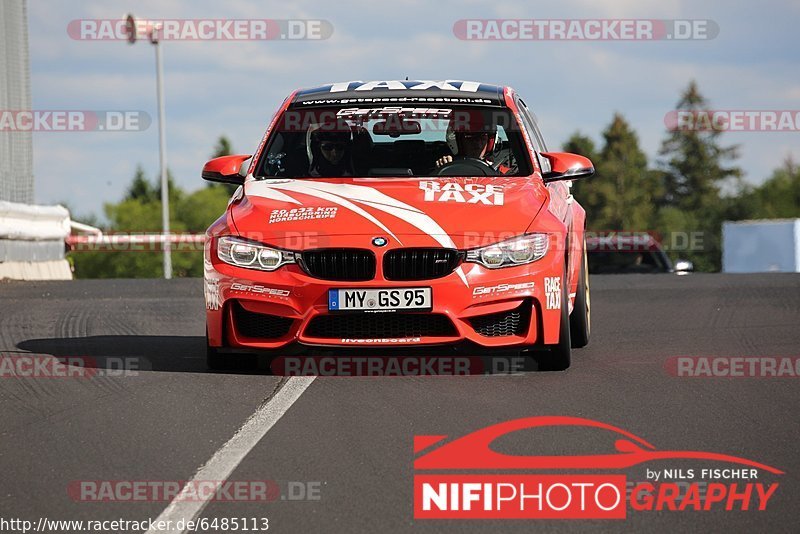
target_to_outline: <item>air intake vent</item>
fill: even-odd
[[[471,318],[469,321],[477,333],[486,337],[517,336],[522,336],[526,334],[529,326],[531,313],[531,303],[528,300],[517,308],[510,310]]]
[[[300,264],[306,273],[316,278],[334,281],[366,281],[371,280],[375,277],[376,261],[374,253],[364,249],[320,249],[305,251],[300,254]]]
[[[314,318],[306,329],[305,335],[314,338],[341,338],[364,339],[418,337],[428,336],[433,337],[453,337],[459,335],[451,321],[443,314],[381,313],[356,313],[352,314],[321,315]]]
[[[454,271],[461,259],[461,255],[458,250],[442,248],[402,248],[388,251],[384,257],[383,263],[384,277],[388,280],[404,281],[425,280],[444,277]]]
[[[232,303],[232,310],[237,331],[243,336],[251,338],[270,339],[277,339],[286,335],[292,327],[293,319],[283,317],[274,315],[252,312],[245,309],[237,302]]]

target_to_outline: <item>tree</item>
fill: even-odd
[[[584,135],[579,132],[575,132],[563,145],[563,151],[573,153],[589,158],[596,165],[596,160],[598,156],[594,142],[590,137]],[[586,183],[584,182],[576,182],[576,186],[579,183]]]
[[[102,247],[94,251],[76,251],[71,254],[74,263],[76,278],[154,278],[163,276],[162,253],[159,248],[148,245],[116,245]],[[107,234],[148,233],[158,233],[161,229],[161,213],[160,190],[149,181],[140,167],[136,173],[125,197],[118,203],[105,204],[104,210],[109,224],[104,230]],[[221,188],[202,188],[188,195],[172,181],[170,174],[170,224],[172,232],[203,232],[220,214],[224,213],[228,198],[227,192]],[[197,276],[203,275],[203,259],[202,246],[179,243],[173,246],[172,258],[174,277]]]
[[[658,190],[654,175],[647,170],[647,156],[639,147],[638,137],[621,114],[615,113],[611,123],[603,133],[604,145],[599,156],[597,171],[599,188],[603,202],[603,214],[609,228],[630,231],[648,231],[653,221],[654,204]]]
[[[597,193],[598,189],[596,185],[597,177],[596,175],[588,179],[572,181],[572,191],[574,196],[579,199],[582,205],[586,209],[587,215],[587,228],[593,230],[603,226],[603,222],[599,217],[601,201]],[[562,146],[563,151],[580,155],[589,158],[597,170],[599,159],[594,142],[590,137],[584,135],[579,132],[575,132],[570,137]]]
[[[181,200],[185,194],[183,190],[175,184],[174,177],[169,169],[167,171],[167,178],[169,198],[169,204],[172,206]],[[154,189],[155,195],[155,199],[160,206],[162,189],[160,175],[157,179],[157,183]]]
[[[743,173],[738,167],[725,165],[738,157],[736,146],[723,147],[719,143],[722,132],[714,129],[702,130],[695,128],[676,128],[668,134],[661,147],[659,167],[663,188],[660,204],[661,212],[658,217],[664,232],[703,232],[704,249],[685,251],[685,255],[694,262],[697,269],[708,271],[719,270],[721,263],[721,245],[720,230],[724,214],[724,204],[720,192],[722,186],[726,181],[739,179]],[[700,93],[696,83],[692,81],[677,103],[676,110],[696,113],[708,109],[708,102]],[[678,228],[675,224],[686,225]]]
[[[70,256],[75,266],[75,273],[78,278],[151,278],[163,276],[163,255],[158,247],[131,245],[103,246],[97,251],[76,251]],[[139,164],[122,200],[117,203],[109,203],[104,206],[106,217],[109,222],[104,231],[111,234],[144,233],[160,233],[162,228],[161,209],[161,179],[156,179],[154,184],[148,179],[143,168]],[[170,208],[170,232],[179,233],[184,232],[203,233],[209,225],[225,212],[229,198],[237,186],[226,184],[212,184],[188,194],[176,185],[172,172],[167,170]],[[203,276],[203,247],[196,244],[176,243],[172,249],[173,276]],[[234,153],[228,137],[220,136],[211,157],[218,157]]]
[[[188,232],[203,232],[219,217],[224,214],[230,197],[228,192],[222,188],[201,188],[186,196],[176,207],[176,218],[182,222]]]
[[[793,162],[791,158],[787,158],[782,167],[774,171],[771,177],[745,197],[752,207],[750,218],[795,218],[800,217],[800,167]]]
[[[128,188],[125,198],[127,200],[136,200],[149,201],[158,199],[160,194],[160,189],[156,191],[146,177],[144,170],[141,165],[137,165],[134,177],[132,183]]]
[[[587,211],[588,228],[596,230],[613,230],[642,231],[649,230],[653,222],[653,204],[658,194],[657,178],[647,168],[647,157],[639,147],[638,137],[621,114],[617,113],[603,133],[604,146],[598,153],[591,139],[578,133],[574,134],[564,146],[564,150],[589,157],[593,161],[596,172],[594,177],[573,183],[574,193]]]
[[[735,160],[738,156],[738,146],[721,147],[719,141],[722,131],[714,129],[677,128],[670,132],[662,144],[659,154],[664,158],[660,160],[660,167],[663,172],[664,190],[663,204],[693,210],[699,210],[714,204],[719,198],[721,185],[727,179],[741,176],[742,172],[738,167],[726,167],[723,162]],[[696,113],[708,109],[708,102],[700,93],[696,83],[692,81],[677,104],[676,110]]]
[[[225,135],[220,136],[213,150],[211,157],[212,159],[215,158],[233,154],[233,149],[230,141]]]

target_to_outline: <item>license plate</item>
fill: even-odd
[[[329,311],[376,311],[399,310],[432,310],[432,303],[431,288],[399,288],[397,289],[330,289],[328,295],[328,303]]]

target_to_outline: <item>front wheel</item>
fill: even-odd
[[[590,291],[586,249],[584,243],[584,248],[581,267],[573,310],[570,316],[570,327],[572,348],[581,348],[586,346],[589,341],[591,324],[590,305]]]
[[[562,371],[568,369],[571,363],[571,344],[568,292],[566,262],[565,265],[562,280],[560,332],[558,344],[549,346],[549,352],[542,355],[539,361],[539,369],[547,371]]]
[[[208,341],[208,334],[206,334],[206,363],[208,369],[213,371],[224,370],[230,367],[230,363],[226,356],[228,355],[221,354],[216,347],[211,347]]]
[[[208,336],[206,333],[206,365],[208,370],[215,371],[230,371],[250,368],[257,362],[252,354],[245,354],[225,352],[221,352],[218,348],[210,346],[208,342]]]

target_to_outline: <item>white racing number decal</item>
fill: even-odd
[[[498,206],[504,204],[504,195],[502,186],[487,184],[468,183],[464,185],[454,182],[443,183],[436,181],[421,181],[418,187],[424,191],[424,200],[427,202],[455,202],[459,203],[493,205]]]
[[[221,300],[219,290],[219,280],[206,278],[204,281],[204,292],[206,307],[209,310],[219,310],[221,305]]]
[[[545,277],[544,282],[546,301],[546,308],[550,310],[559,309],[561,308],[561,277]]]
[[[366,82],[358,81],[342,82],[331,84],[330,93],[342,92],[350,90],[359,91],[371,91],[376,89],[389,90],[404,90],[409,89],[422,91],[432,89],[467,92],[477,92],[480,84],[476,82],[452,80],[436,81],[425,80],[405,81],[390,80],[388,81],[372,81]]]
[[[535,288],[535,282],[526,282],[528,283],[508,284],[500,284],[496,286],[485,287],[481,286],[473,289],[473,297],[510,292],[522,291]]]
[[[230,287],[231,291],[237,291],[270,296],[283,297],[288,297],[291,291],[267,287],[259,285],[249,285],[238,283],[232,283]]]
[[[424,96],[425,92],[418,95],[399,97],[392,96],[380,97],[359,96],[354,98],[335,98],[305,100],[299,103],[304,107],[322,105],[339,105],[352,104],[354,105],[395,103],[428,103],[435,105],[444,103],[453,104],[493,104],[491,99],[476,97],[466,97],[460,96],[456,97],[446,96]]]
[[[283,209],[275,209],[270,212],[269,223],[274,223],[308,220],[331,219],[336,218],[338,207],[299,207],[301,208]]]

